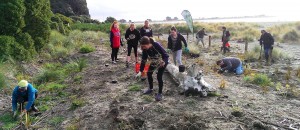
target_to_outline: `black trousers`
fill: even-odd
[[[20,111],[22,106],[22,109],[24,109],[24,106],[21,105],[24,105],[25,102],[28,102],[28,95],[24,95],[26,96],[19,96],[17,97],[17,101],[20,105]],[[35,93],[35,99],[37,99],[38,95],[38,93]],[[34,107],[35,105],[34,101],[31,107]]]
[[[128,44],[127,51],[128,49],[128,55],[126,56],[130,56],[131,55],[132,47],[134,50],[135,57],[137,57],[137,53],[138,45],[136,44]]]
[[[117,56],[118,54],[119,48],[112,48],[112,50],[111,57],[112,61],[116,61],[117,60]]]
[[[162,77],[163,79],[163,74],[165,69],[167,65],[166,65],[163,67],[158,68],[157,78],[159,86],[159,92],[161,95],[163,88],[163,81]],[[156,68],[156,65],[150,65],[147,75],[149,84],[149,88],[152,89],[153,89],[153,76],[152,78],[153,73]]]

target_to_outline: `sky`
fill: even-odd
[[[164,20],[168,16],[172,17],[177,17],[182,20],[181,12],[184,10],[189,10],[191,13],[193,18],[224,17],[246,16],[263,15],[280,17],[282,20],[289,19],[296,19],[300,21],[300,9],[299,7],[300,1],[296,0],[150,0],[148,1],[138,0],[87,0],[87,2],[90,14],[93,19],[97,19],[101,21],[105,20],[109,16],[115,17],[117,20],[122,19],[136,21],[142,21],[146,19],[159,20]]]

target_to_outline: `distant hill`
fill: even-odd
[[[50,0],[51,4],[51,8],[53,12],[54,13],[58,13],[62,14],[66,16],[77,16],[84,15],[90,17],[89,11],[88,9],[86,0]]]

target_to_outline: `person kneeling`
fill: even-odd
[[[38,96],[37,92],[39,92],[31,85],[33,84],[27,83],[29,82],[25,80],[21,80],[15,88],[12,94],[12,104],[13,116],[15,117],[17,113],[17,103],[21,104],[20,105],[20,110],[25,113],[29,111],[30,109],[36,112],[38,112],[38,110],[35,106],[34,101],[35,103],[35,100]],[[27,104],[25,108],[22,108],[25,106],[23,106],[26,101],[27,103]]]
[[[228,72],[232,72],[238,75],[244,74],[243,73],[243,68],[241,60],[237,58],[231,57],[227,57],[225,58],[224,58],[220,60],[219,60],[216,62],[219,67],[220,65],[219,73],[222,73],[226,71]]]

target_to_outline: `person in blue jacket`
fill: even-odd
[[[143,36],[140,41],[142,51],[143,49],[142,56],[142,60],[141,64],[140,71],[136,76],[136,78],[140,78],[143,71],[144,71],[145,65],[148,60],[149,59],[151,63],[148,71],[147,74],[148,81],[149,85],[149,89],[148,89],[143,93],[146,94],[151,94],[153,91],[153,76],[152,78],[153,72],[157,69],[158,69],[157,78],[159,86],[159,91],[157,95],[155,97],[156,101],[158,101],[162,100],[163,80],[163,74],[165,69],[168,64],[169,57],[166,51],[165,50],[159,43],[155,42],[154,41],[153,39],[146,36]]]
[[[36,98],[37,98],[38,94],[37,95],[38,90],[34,88],[32,84],[28,83],[29,82],[25,80],[21,80],[15,88],[12,94],[12,108],[14,117],[16,116],[17,112],[17,103],[21,104],[20,105],[20,108],[23,109],[22,112],[26,112],[25,113],[31,109],[32,110],[36,112],[39,110],[36,108],[34,103]],[[26,101],[28,103],[24,109],[23,106]]]

